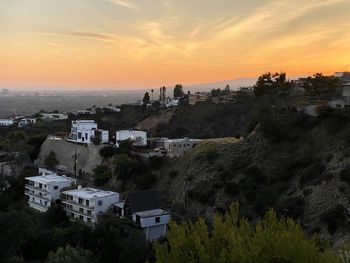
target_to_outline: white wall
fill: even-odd
[[[159,225],[166,224],[170,221],[170,216],[169,214],[165,214],[160,216],[159,215],[160,219],[159,223],[157,223],[155,222],[155,218],[158,217],[158,216],[141,218],[140,219],[141,226],[142,228],[151,226],[155,226]],[[135,220],[136,222],[136,218],[135,216]]]

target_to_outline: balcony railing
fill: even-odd
[[[75,201],[71,200],[63,200],[62,203],[68,204],[76,206],[85,208],[91,210],[92,210],[96,207],[94,206],[90,206],[89,204],[89,206],[82,204],[79,203]]]
[[[48,207],[49,206],[40,203],[29,201],[28,202],[28,203],[33,205],[36,206],[47,209]]]
[[[25,195],[33,196],[44,200],[46,201],[50,201],[50,198],[47,196],[45,196],[33,193],[33,192],[26,190],[25,193]]]
[[[88,212],[83,212],[75,210],[70,208],[64,207],[64,210],[68,212],[70,212],[76,214],[82,215],[88,217],[93,218],[93,215],[91,214],[86,213]]]
[[[45,189],[37,187],[33,185],[26,184],[25,187],[26,188],[32,190],[34,190],[39,191],[44,193],[48,193],[49,192]]]

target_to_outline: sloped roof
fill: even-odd
[[[157,190],[149,190],[145,191],[133,192],[127,194],[127,198],[126,202],[129,207],[130,207],[131,211],[131,213],[141,212],[151,210],[159,209],[161,206],[161,195],[159,191]]]

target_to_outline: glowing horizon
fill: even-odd
[[[332,74],[336,71],[350,70],[350,19],[348,15],[350,0],[310,0],[300,1],[282,0],[278,1],[268,0],[222,0],[218,1],[202,0],[25,0],[1,0],[0,5],[0,86],[31,87],[74,87],[79,88],[100,87],[105,88],[122,87],[131,89],[180,83],[187,84],[212,82],[245,77],[255,77],[267,71],[285,71],[290,76],[307,75],[317,73]]]

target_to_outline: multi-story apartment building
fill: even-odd
[[[75,184],[76,180],[65,176],[60,176],[53,172],[45,169],[40,168],[39,171],[40,176],[28,177],[25,178],[26,182],[25,187],[25,195],[28,196],[28,202],[29,206],[41,212],[46,212],[53,202],[60,199],[60,192],[63,188],[71,186]]]
[[[62,192],[63,199],[62,201],[64,209],[66,212],[67,216],[73,220],[78,219],[88,224],[94,225],[99,219],[99,215],[105,212],[115,203],[119,202],[119,194],[115,192],[101,190],[93,188],[88,187],[84,188],[78,187],[78,189],[70,190]]]
[[[147,146],[147,132],[143,131],[133,130],[122,130],[116,132],[116,139],[117,143],[119,141],[131,140],[132,141],[134,146]]]
[[[149,191],[132,192],[127,194],[125,201],[118,202],[113,205],[114,210],[119,217],[124,218],[128,218],[132,220],[137,226],[143,229],[146,239],[151,242],[166,235],[167,225],[171,218],[170,213],[162,209],[161,208],[161,196],[159,191],[155,190],[147,190]]]
[[[94,120],[75,120],[77,121],[72,121],[71,129],[71,133],[67,140],[70,141],[74,142],[87,144],[92,143],[94,138],[98,138],[97,139],[99,143],[103,143],[108,142],[109,138],[109,132],[106,130],[101,130],[97,128],[97,125]]]

